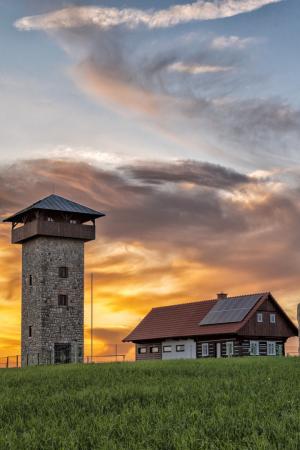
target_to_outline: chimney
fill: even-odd
[[[228,295],[227,293],[222,292],[217,294],[217,298],[218,300],[222,299],[226,299]]]

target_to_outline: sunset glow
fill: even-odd
[[[85,266],[85,353],[90,352],[90,274],[94,273],[94,322],[95,354],[113,354],[117,343],[119,352],[133,358],[133,346],[121,342],[152,307],[213,298],[222,290],[232,295],[270,291],[294,321],[300,297],[299,269],[300,177],[299,163],[300,98],[295,74],[299,73],[298,49],[294,36],[299,36],[299,2],[291,0],[221,0],[217,2],[199,1],[183,4],[172,1],[136,2],[81,1],[68,8],[60,1],[0,2],[5,24],[0,32],[0,46],[3,56],[0,75],[1,100],[0,187],[0,215],[2,219],[53,192],[105,213],[106,217],[97,220],[97,240],[86,245]],[[20,354],[21,286],[21,246],[10,244],[10,225],[0,224],[0,356]],[[278,22],[283,29],[284,43],[278,33]],[[295,340],[287,348],[296,351]]]

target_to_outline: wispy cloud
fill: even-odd
[[[283,1],[281,0],[217,0],[211,1],[199,0],[193,3],[174,5],[167,9],[153,11],[129,8],[124,9],[96,7],[72,7],[63,9],[42,15],[25,17],[16,22],[17,28],[24,30],[37,30],[41,29],[45,30],[81,27],[89,25],[97,26],[103,29],[109,29],[116,26],[124,25],[130,28],[135,28],[139,26],[145,26],[149,28],[165,28],[192,21],[211,20],[235,16],[236,15],[253,11],[266,5]]]
[[[241,38],[237,36],[218,36],[213,39],[211,43],[211,48],[219,50],[232,48],[243,49],[252,44],[258,41],[257,40],[257,39],[249,37],[247,38]]]
[[[232,68],[232,67],[208,65],[194,64],[188,64],[181,62],[177,62],[172,64],[168,67],[168,70],[175,72],[180,72],[187,73],[193,75],[203,74],[210,73],[226,72],[233,69]]]
[[[163,36],[157,37],[155,31],[136,35],[127,29],[112,29],[111,21],[104,19],[114,16],[116,25],[122,22],[134,28],[143,23],[150,27],[175,23],[175,11],[178,20],[190,21],[209,9],[212,18],[214,13],[252,10],[271,2],[228,0],[211,2],[199,2],[171,7],[165,10],[149,11],[127,9],[84,7],[71,7],[41,16],[21,19],[16,25],[21,29],[31,29],[38,28],[47,30],[68,53],[75,65],[70,71],[76,84],[94,100],[122,115],[138,117],[148,127],[154,127],[158,132],[193,148],[194,153],[204,144],[215,149],[219,157],[244,164],[251,164],[254,169],[264,156],[264,169],[271,164],[282,164],[283,158],[290,157],[297,161],[299,157],[299,137],[300,111],[281,98],[254,98],[255,87],[260,81],[255,69],[255,52],[249,46],[261,41],[256,38],[231,35],[224,36],[205,35],[185,30],[171,40]],[[80,24],[85,26],[76,29]],[[164,19],[158,20],[158,15]]]

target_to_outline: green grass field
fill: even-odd
[[[300,449],[300,358],[245,358],[240,359],[107,364],[84,366],[75,365],[51,367],[40,367],[24,369],[4,369],[0,371],[0,449],[56,449],[125,449],[132,450],[155,449],[167,450],[178,449],[234,449],[238,450],[247,449]]]

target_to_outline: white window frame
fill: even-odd
[[[146,354],[147,352],[147,347],[139,347],[138,350],[138,354]]]
[[[259,343],[260,345],[259,341],[255,340],[251,340],[250,342],[249,351],[251,356],[259,356],[260,354]],[[254,351],[256,352],[253,352],[251,346],[254,345],[255,345],[256,350]]]
[[[263,314],[262,312],[258,312],[257,315],[257,323],[263,323]]]
[[[234,342],[232,341],[227,341],[226,344],[226,353],[227,357],[231,357],[234,356]]]
[[[276,342],[274,341],[267,341],[267,355],[270,356],[276,356]]]
[[[209,355],[209,344],[207,343],[202,343],[202,357],[208,357]]]
[[[171,353],[172,351],[172,345],[164,345],[163,348],[163,352],[166,353]]]
[[[176,346],[176,352],[184,352],[185,350],[185,345],[183,344],[179,344],[177,345]]]
[[[159,347],[157,346],[154,346],[150,347],[150,353],[159,353]]]
[[[276,324],[276,314],[274,313],[270,313],[270,323],[272,324]]]

